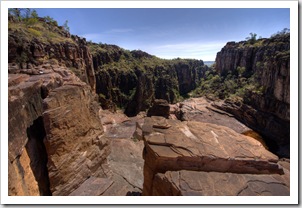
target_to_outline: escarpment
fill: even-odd
[[[10,16],[9,25],[8,104],[8,194],[12,196],[26,195],[79,196],[174,195],[181,196],[186,195],[213,196],[290,195],[290,176],[289,159],[282,159],[278,157],[289,157],[289,126],[290,122],[289,83],[289,34],[284,34],[268,39],[261,39],[252,44],[248,41],[228,43],[217,55],[215,67],[208,68],[201,60],[183,59],[164,60],[139,50],[129,51],[113,45],[91,43],[82,38],[72,35],[53,21],[45,18],[37,18],[37,22],[29,26]]]
[[[92,57],[87,46],[86,40],[75,35],[72,35],[61,27],[56,26],[48,22],[43,18],[39,18],[39,22],[36,25],[26,28],[22,22],[14,22],[13,20],[9,22],[8,51],[9,73],[17,73],[23,70],[23,73],[32,71],[36,65],[48,64],[52,65],[57,64],[61,66],[65,66],[71,70],[83,81],[89,84],[94,91],[95,87],[95,78]]]
[[[290,36],[289,33],[277,36],[267,39],[259,39],[253,45],[246,41],[237,43],[233,42],[229,42],[221,51],[217,53],[216,62],[216,69],[221,75],[242,70],[243,69],[242,77],[250,77],[253,73],[256,77],[254,85],[260,86],[260,91],[246,91],[243,97],[243,103],[233,102],[230,99],[223,103],[218,104],[219,107],[235,115],[235,117],[257,131],[264,135],[268,141],[272,143],[272,148],[280,155],[289,157],[290,131],[290,41]]]
[[[55,33],[56,37],[67,41],[53,44],[53,39],[45,41],[42,34],[36,38],[27,34],[29,28],[15,29],[23,26],[21,22],[11,22],[11,29],[9,35],[8,102],[8,191],[8,195],[67,195],[76,189],[89,177],[107,178],[107,157],[110,152],[108,140],[104,136],[103,128],[98,114],[99,106],[94,90],[94,80],[91,56],[84,40],[74,36],[70,38],[69,33],[60,30]],[[39,25],[48,26],[44,19],[40,19]]]
[[[91,43],[89,46],[92,52],[96,76],[96,92],[100,95],[100,99],[104,101],[103,107],[112,106],[112,103],[125,109],[125,114],[129,116],[134,116],[141,111],[146,110],[150,107],[154,99],[164,99],[171,103],[175,103],[182,96],[186,96],[190,91],[194,90],[199,83],[200,79],[208,68],[203,62],[198,60],[180,59],[166,60],[158,58],[140,50],[128,51],[113,45],[101,44],[95,44]]]

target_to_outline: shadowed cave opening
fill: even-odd
[[[47,164],[48,158],[45,146],[43,142],[43,140],[46,135],[42,116],[39,116],[27,130],[28,141],[26,145],[26,150],[29,156],[30,160],[30,166],[33,172],[35,178],[38,184],[39,188],[40,195],[45,196],[51,196],[52,194],[50,190],[50,185],[48,173]]]

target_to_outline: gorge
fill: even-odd
[[[66,28],[57,25],[54,20],[36,16],[34,23],[28,23],[29,19],[19,19],[9,14],[8,43],[8,181],[9,196],[124,196],[128,195],[137,196],[143,195],[172,196],[198,195],[221,196],[290,195],[290,36],[289,32],[279,33],[269,38],[261,38],[255,41],[228,42],[217,54],[215,62],[212,66],[206,66],[202,60],[188,59],[161,59],[140,50],[129,51],[115,45],[93,43],[75,35],[71,35]]]

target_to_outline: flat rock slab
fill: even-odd
[[[68,195],[71,196],[99,196],[103,194],[113,183],[113,181],[107,178],[105,178],[89,177],[85,182],[81,184],[79,188],[78,188],[70,194]]]
[[[178,104],[179,108],[175,109],[175,113],[179,115],[178,116],[180,120],[191,121],[197,121],[202,122],[211,123],[228,127],[239,133],[241,133],[251,130],[247,126],[240,122],[231,114],[219,109],[214,107],[212,104],[212,102],[203,97],[199,97],[201,98],[191,98],[184,101]]]
[[[142,141],[135,142],[129,139],[116,139],[111,141],[111,152],[109,156],[108,155],[108,160],[109,166],[112,171],[113,175],[118,175],[133,188],[139,189],[141,192],[143,187],[143,167],[144,161],[142,155],[144,145]],[[133,191],[132,189],[127,191]]]
[[[185,121],[183,122],[154,116],[150,118],[146,118],[142,129],[145,146],[143,156],[145,161],[144,166],[144,178],[143,195],[153,195],[152,190],[154,186],[154,178],[157,173],[164,173],[168,171],[178,171],[182,170],[225,173],[256,174],[285,174],[282,166],[278,164],[278,157],[265,149],[263,145],[254,138],[240,134],[227,127],[213,124],[193,121]]]
[[[100,110],[99,112],[99,116],[101,120],[105,133],[105,137],[112,139],[135,139],[135,135],[134,134],[136,131],[138,126],[141,126],[144,120],[141,116],[132,117],[130,118],[121,112],[113,113],[107,110]]]
[[[156,174],[153,181],[152,195],[165,196],[169,195],[180,196],[290,196],[290,190],[283,177],[277,174],[265,175],[225,173],[211,172],[202,172],[181,170],[173,172],[169,171],[164,174],[160,173]]]
[[[277,163],[278,157],[266,150],[260,142],[250,137],[239,134],[232,130],[226,127],[208,123],[195,122],[195,121],[182,122],[175,120],[171,120],[160,117],[145,118],[145,123],[143,127],[143,132],[145,143],[145,151],[144,155],[146,164],[153,169],[157,171],[162,172],[169,170],[182,170],[180,169],[224,172],[243,173],[282,173],[282,170]]]

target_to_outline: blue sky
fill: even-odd
[[[54,18],[61,26],[67,19],[71,34],[72,33],[97,43],[102,42],[102,43],[115,44],[129,50],[139,49],[162,58],[190,58],[201,59],[205,61],[214,61],[217,53],[229,41],[241,41],[248,37],[250,32],[256,33],[259,36],[268,37],[284,28],[290,28],[290,9],[253,9],[249,8],[239,9],[219,8],[208,9],[204,8],[198,9],[101,9],[94,8],[88,9],[56,9],[46,8],[44,9],[36,9],[39,15],[43,17],[48,15]]]

